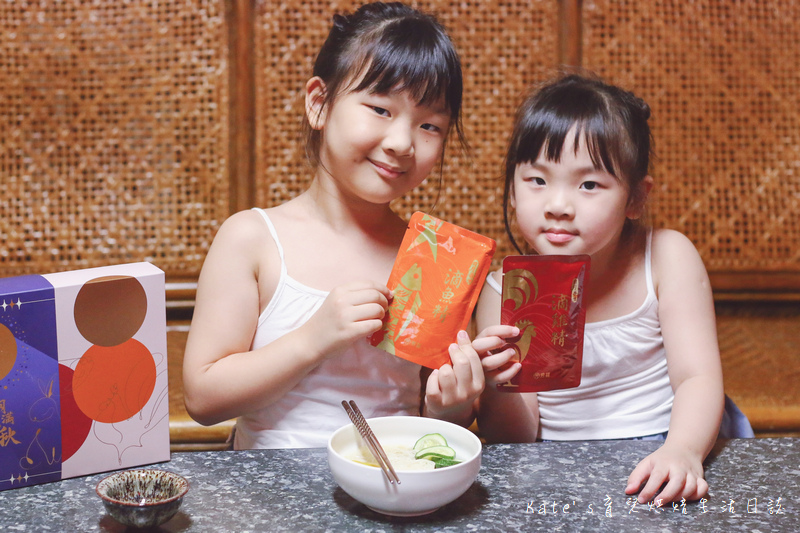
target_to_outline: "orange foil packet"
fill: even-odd
[[[508,344],[516,350],[516,358],[523,366],[510,382],[496,385],[499,391],[510,392],[536,392],[577,387],[581,382],[582,357],[584,340],[585,310],[583,303],[585,281],[590,264],[589,255],[565,256],[547,255],[543,256],[509,256],[503,260],[503,273],[501,323],[518,327],[521,334]]]
[[[381,329],[371,336],[371,344],[397,356],[435,370],[450,361],[448,348],[456,339],[457,332],[466,328],[489,269],[496,245],[493,240],[421,212],[415,212],[411,217],[387,284],[394,293]]]

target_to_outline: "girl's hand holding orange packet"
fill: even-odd
[[[415,212],[411,218],[387,284],[394,294],[382,328],[371,337],[371,344],[397,356],[435,370],[449,361],[448,346],[453,343],[458,331],[466,328],[489,268],[496,246],[494,240],[420,212]]]

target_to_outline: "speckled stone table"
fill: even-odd
[[[484,448],[482,469],[475,484],[458,500],[429,515],[415,518],[394,518],[377,514],[352,499],[336,485],[327,467],[325,449],[230,452],[189,452],[173,454],[171,462],[154,465],[188,477],[190,490],[179,513],[159,530],[168,532],[391,531],[560,531],[657,532],[686,531],[733,531],[800,532],[800,438],[719,441],[707,462],[707,476],[711,489],[707,500],[664,506],[632,505],[633,500],[624,494],[625,480],[636,463],[657,447],[659,443],[638,441],[489,445]],[[5,532],[84,531],[122,532],[126,529],[108,516],[93,489],[104,474],[0,492],[0,530]]]

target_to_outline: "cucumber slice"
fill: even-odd
[[[431,433],[423,436],[414,444],[413,449],[415,453],[423,449],[439,446],[447,446],[447,442],[444,436],[438,433]]]
[[[416,452],[415,459],[428,459],[434,461],[441,459],[454,459],[456,454],[455,450],[447,446],[431,446]]]
[[[460,461],[454,460],[452,459],[442,458],[435,461],[434,460],[435,468],[435,469],[447,467],[455,465],[460,463]]]

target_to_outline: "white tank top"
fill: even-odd
[[[585,325],[581,384],[575,388],[537,393],[540,413],[540,438],[548,440],[583,440],[628,438],[662,433],[669,429],[670,415],[674,396],[669,380],[666,357],[658,316],[658,302],[653,285],[651,269],[652,231],[648,234],[645,259],[647,291],[646,299],[637,310],[627,315]],[[501,295],[503,290],[490,275],[486,282]]]
[[[389,354],[383,350],[371,346],[365,338],[356,342],[350,349],[336,357],[325,360],[308,374],[291,390],[279,400],[260,410],[240,417],[237,421],[234,449],[324,447],[331,433],[340,427],[350,422],[341,404],[342,400],[355,400],[367,418],[371,417],[397,415],[418,415],[420,403],[420,366]],[[302,325],[318,310],[328,293],[303,285],[288,275],[283,250],[274,227],[267,215],[262,209],[254,209],[262,215],[276,244],[281,262],[280,277],[273,297],[260,316],[251,349],[262,347]]]

